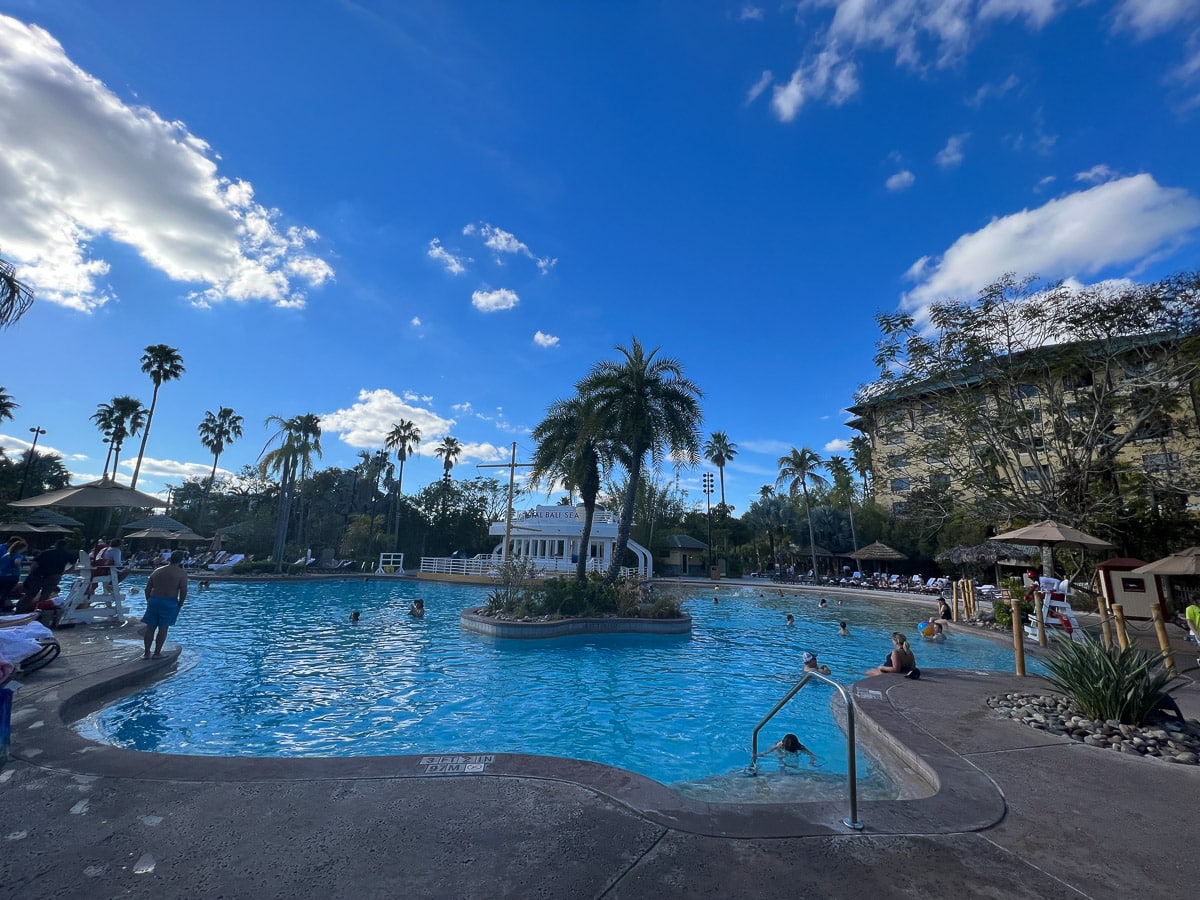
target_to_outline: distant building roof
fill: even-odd
[[[666,543],[669,548],[680,549],[707,549],[708,545],[688,535],[678,534],[668,538]]]

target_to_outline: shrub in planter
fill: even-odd
[[[993,613],[995,621],[1006,628],[1010,628],[1012,624],[1012,610],[1008,600],[998,600],[993,603]],[[1027,621],[1027,616],[1034,611],[1034,604],[1023,600],[1018,601],[1017,605],[1021,622]]]
[[[1080,642],[1060,639],[1058,649],[1046,662],[1051,684],[1075,701],[1084,715],[1097,720],[1115,720],[1123,724],[1140,726],[1146,723],[1168,698],[1164,689],[1173,676],[1165,670],[1155,671],[1155,667],[1162,662],[1162,654],[1150,654],[1132,647],[1122,650],[1118,647],[1106,648],[1100,642],[1090,639]]]

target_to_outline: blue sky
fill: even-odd
[[[106,449],[89,416],[117,394],[151,397],[138,360],[149,343],[177,346],[188,372],[162,388],[138,487],[156,493],[212,465],[195,432],[206,411],[229,405],[245,418],[245,436],[220,459],[225,472],[255,461],[269,436],[265,418],[312,412],[323,417],[324,465],[351,466],[402,417],[419,423],[425,438],[404,476],[410,492],[441,475],[433,447],[449,432],[466,446],[455,475],[533,448],[527,432],[591,367],[633,337],[678,359],[704,392],[704,434],[723,429],[740,449],[726,469],[727,499],[741,514],[791,446],[836,453],[851,436],[843,409],[874,375],[875,314],[973,294],[1004,271],[1080,282],[1143,281],[1196,266],[1200,208],[1200,4],[1190,0],[802,0],[798,3],[320,2],[279,4],[0,0],[0,250],[38,295],[33,309],[1,336],[0,383],[20,406],[0,428],[0,446],[16,457],[41,426],[40,448],[60,452],[78,482],[100,476]],[[703,502],[698,469],[680,474],[693,502]],[[127,442],[119,474],[129,479],[138,441]]]

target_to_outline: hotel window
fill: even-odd
[[[909,464],[907,456],[899,454],[892,454],[887,457],[887,467],[894,469],[900,469],[907,468]]]
[[[1146,454],[1142,455],[1142,467],[1147,472],[1175,472],[1180,470],[1180,457],[1178,453],[1168,452],[1169,453]]]
[[[905,434],[898,432],[888,432],[882,435],[882,440],[885,445],[901,445],[905,443]]]
[[[946,436],[946,427],[942,425],[929,425],[922,428],[922,439],[932,442],[944,440]]]
[[[897,501],[892,503],[892,510],[893,514],[898,516],[907,514],[908,504],[905,502],[901,502]]]
[[[891,493],[897,494],[902,493],[907,493],[911,487],[911,482],[909,478],[896,478],[891,481],[890,485],[891,489]]]
[[[1062,381],[1064,389],[1069,390],[1078,390],[1091,387],[1094,383],[1093,376],[1090,371],[1080,370],[1081,371],[1070,373],[1064,375]]]
[[[1025,398],[1034,398],[1039,395],[1038,388],[1033,385],[1020,385],[1013,391],[1014,399]]]
[[[945,474],[931,474],[929,477],[929,484],[931,488],[948,488],[951,484],[951,479],[949,475]]]
[[[1037,465],[1021,466],[1021,474],[1024,481],[1029,482],[1034,482],[1040,480],[1043,473],[1043,467]]]

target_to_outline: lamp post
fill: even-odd
[[[714,488],[714,477],[712,473],[707,472],[702,474],[702,489],[706,496],[706,502],[708,525],[708,544],[707,553],[709,573],[711,578],[712,564],[712,531],[711,498]]]
[[[30,468],[34,458],[37,444],[39,437],[47,433],[45,429],[36,426],[29,429],[34,436],[32,444],[27,454],[27,460],[22,479],[17,499],[23,499]]]

